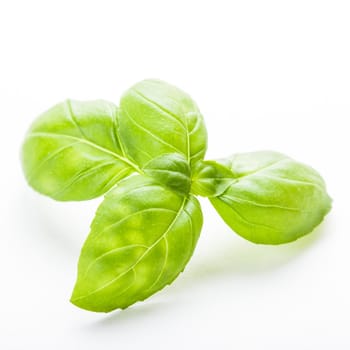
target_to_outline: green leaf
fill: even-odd
[[[193,170],[191,192],[196,195],[207,197],[217,196],[224,192],[232,183],[234,180],[233,178],[234,176],[230,168],[217,162],[213,161],[198,161]]]
[[[91,311],[106,312],[119,308],[125,308],[138,301],[143,300],[172,282],[185,267],[192,254],[199,236],[202,224],[202,215],[199,203],[193,196],[184,197],[161,185],[152,179],[142,175],[136,175],[123,180],[107,194],[103,202],[98,209],[91,227],[91,231],[82,249],[78,267],[78,278],[70,301],[80,307]]]
[[[185,93],[179,89],[162,81],[154,80],[144,80],[130,88],[122,97],[120,103],[119,124],[120,122],[120,137],[125,147],[127,154],[141,166],[143,166],[152,159],[162,154],[175,153],[181,153],[191,165],[197,161],[203,159],[207,146],[207,134],[203,118],[195,102]]]
[[[111,103],[102,100],[83,102],[68,100],[55,106],[43,114],[34,122],[26,136],[22,149],[22,162],[25,175],[28,182],[34,189],[57,200],[84,200],[98,197],[110,189],[117,181],[139,168],[126,158],[117,135],[117,107]]]
[[[209,198],[212,204],[227,224],[236,232],[243,237],[255,243],[270,244],[279,244],[293,241],[310,232],[320,223],[331,208],[331,200],[326,191],[325,184],[320,175],[311,167],[295,161],[279,153],[266,151],[242,154],[238,154],[228,159],[218,161],[232,171],[235,181],[219,196]]]
[[[164,154],[155,158],[151,160],[144,166],[143,170],[145,174],[183,195],[187,195],[189,192],[191,184],[191,171],[189,165],[184,157],[180,154],[174,153],[169,154]]]

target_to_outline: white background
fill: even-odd
[[[102,1],[29,1],[3,0],[0,4],[0,88],[1,121],[0,136],[1,167],[0,302],[0,349],[6,349],[186,349],[267,349],[271,350],[350,349],[350,217],[349,211],[350,25],[350,1],[248,1]],[[316,168],[325,179],[334,202],[332,211],[314,233],[294,243],[282,246],[258,246],[243,240],[225,225],[206,200],[202,200],[205,222],[198,247],[185,272],[169,287],[149,299],[126,310],[103,314],[89,313],[70,304],[68,300],[74,283],[80,248],[89,230],[89,224],[101,199],[80,203],[58,203],[35,193],[26,184],[21,172],[19,150],[25,131],[34,118],[52,105],[68,97],[82,100],[104,98],[118,103],[119,95],[132,84],[147,77],[163,79],[184,89],[197,101],[205,118],[209,134],[208,158],[221,157],[237,152],[270,149],[281,151]]]

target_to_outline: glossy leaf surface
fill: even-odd
[[[133,159],[141,166],[143,166],[152,159],[162,154],[173,153],[179,153],[183,155],[190,164],[194,164],[197,160],[203,159],[207,146],[207,134],[202,115],[194,101],[184,92],[174,86],[158,80],[144,80],[130,88],[122,97],[120,103],[119,119],[120,127],[120,136],[128,155]]]
[[[136,166],[131,163],[125,156],[117,135],[117,107],[109,102],[100,100],[96,101],[82,102],[68,100],[55,106],[43,114],[34,122],[26,136],[22,149],[22,164],[27,181],[34,189],[57,200],[85,200],[99,196],[107,191],[119,180],[134,171]]]
[[[331,200],[327,193],[323,179],[315,170],[280,153],[267,151],[241,154],[215,161],[204,160],[207,144],[207,133],[201,113],[189,95],[174,86],[158,80],[143,80],[132,87],[121,97],[119,109],[112,103],[101,100],[82,102],[68,100],[55,106],[36,119],[26,136],[22,149],[22,165],[28,183],[36,190],[57,200],[84,200],[97,197],[107,192],[105,198],[99,207],[80,255],[77,280],[70,301],[81,308],[98,312],[108,312],[119,308],[123,309],[154,294],[169,284],[182,272],[193,253],[202,227],[202,211],[195,195],[207,197],[227,224],[241,236],[255,243],[276,244],[291,242],[312,231],[330,210]]]
[[[143,169],[144,173],[149,176],[175,191],[180,193],[186,196],[189,192],[191,184],[191,171],[189,165],[184,157],[180,154],[174,153],[162,155],[153,159],[146,164]]]
[[[199,161],[193,169],[192,182],[191,192],[196,195],[207,197],[217,196],[221,194],[231,185],[234,180],[234,177],[231,168],[214,161]]]
[[[224,220],[233,230],[243,237],[253,242],[267,244],[278,244],[290,242],[312,231],[323,219],[330,209],[331,205],[331,200],[326,191],[324,181],[316,171],[308,166],[293,160],[288,157],[276,152],[252,152],[254,153],[239,154],[219,162],[231,170],[235,180],[221,195],[209,199]]]
[[[187,197],[181,196],[148,177],[136,174],[122,181],[108,193],[97,211],[96,216],[91,226],[91,231],[82,249],[78,267],[78,277],[71,301],[76,305],[87,310],[107,312],[117,308],[125,308],[139,300],[143,300],[173,281],[184,268],[192,254],[199,236],[202,224],[202,213],[198,202],[193,196]]]

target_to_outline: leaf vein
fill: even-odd
[[[223,199],[227,199],[230,200],[230,198],[223,196],[219,197],[222,198],[225,203],[240,217],[242,221],[250,225],[256,226],[258,227],[262,227],[266,229],[271,230],[275,232],[279,232],[280,231],[274,228],[274,227],[257,223],[251,221],[244,217],[234,206],[227,203],[228,202]]]
[[[36,168],[33,168],[28,176],[28,182],[30,183],[33,177],[44,164],[66,149],[76,144],[80,143],[80,141],[76,141],[71,143],[70,144],[59,147],[56,151],[53,152],[48,154],[40,163]]]
[[[33,132],[27,137],[54,137],[65,138],[69,139],[76,140],[100,151],[114,157],[123,162],[134,169],[135,170],[140,173],[142,173],[142,172],[137,165],[133,163],[128,159],[112,151],[94,143],[86,139],[64,134],[49,132]]]
[[[147,128],[141,125],[137,122],[136,122],[134,118],[131,117],[129,113],[125,110],[124,111],[133,124],[135,124],[138,128],[142,130],[153,138],[154,138],[160,142],[161,143],[171,148],[177,152],[179,152],[183,154],[183,151],[170,144],[170,143],[162,139],[162,138],[155,134]]]
[[[160,238],[159,238],[137,259],[135,263],[118,276],[114,278],[100,287],[89,293],[80,297],[74,299],[74,301],[83,299],[88,297],[92,295],[109,286],[114,283],[137,266],[137,265],[151,249],[159,243],[167,234],[171,229],[181,214],[187,200],[187,198],[185,197],[177,213],[174,218],[169,225],[166,231],[162,234]]]
[[[150,287],[145,290],[145,292],[149,291],[150,290],[157,284],[161,277],[165,269],[166,264],[168,259],[168,252],[169,250],[167,237],[165,236],[164,235],[164,240],[166,249],[165,251],[164,260],[161,271],[160,272],[155,280]]]
[[[151,105],[155,106],[155,107],[163,112],[171,119],[177,122],[182,128],[186,130],[186,128],[182,120],[178,118],[175,114],[169,111],[169,110],[158,104],[154,101],[148,98],[138,91],[139,90],[133,89],[134,93],[136,94]]]
[[[101,231],[98,233],[98,237],[99,236],[104,233],[108,230],[113,227],[118,226],[122,223],[123,223],[132,217],[141,213],[147,212],[150,211],[165,211],[170,212],[177,213],[177,212],[171,209],[165,208],[145,208],[147,209],[140,210],[136,212],[131,213],[114,223],[107,226]]]
[[[246,203],[251,204],[255,206],[267,208],[274,208],[286,210],[291,211],[303,212],[307,213],[310,211],[304,211],[299,208],[292,207],[288,207],[277,205],[260,203],[258,202],[249,200],[235,196],[231,194],[228,195],[224,195],[221,197],[225,197],[232,200],[232,201],[237,202]]]
[[[112,165],[115,165],[115,163],[110,161],[108,162],[102,163],[92,167],[79,172],[74,176],[64,185],[59,190],[52,194],[53,197],[57,196],[58,194],[62,193],[68,189],[70,187],[74,185],[79,181],[89,176],[101,168]],[[119,171],[118,174],[120,173]]]

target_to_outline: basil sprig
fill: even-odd
[[[188,94],[173,86],[159,80],[145,80],[131,87],[121,98],[119,108],[111,102],[100,100],[84,102],[68,100],[55,106],[37,118],[28,131],[22,149],[22,161],[24,173],[29,185],[39,192],[59,201],[76,201],[92,199],[107,193],[93,220],[90,233],[82,249],[78,265],[78,275],[71,299],[72,303],[87,310],[104,312],[127,307],[150,296],[172,282],[184,269],[192,255],[202,227],[202,211],[195,195],[207,197],[223,219],[236,233],[253,242],[264,244],[278,244],[290,242],[312,231],[330,210],[331,200],[327,194],[324,181],[315,170],[280,153],[268,151],[240,154],[214,161],[204,160],[207,144],[207,134],[203,118],[197,106]]]

